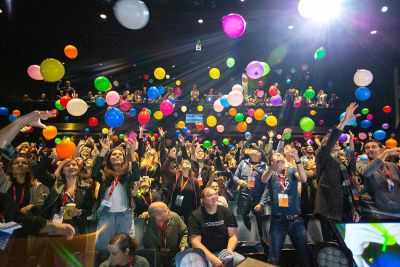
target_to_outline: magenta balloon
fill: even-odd
[[[281,105],[282,101],[282,97],[278,95],[274,96],[272,96],[270,100],[270,101],[273,106],[277,106]]]
[[[222,27],[225,34],[231,38],[237,38],[241,36],[244,32],[246,27],[246,23],[244,19],[241,15],[233,13],[232,13],[223,17],[222,22]]]
[[[36,65],[32,65],[28,67],[27,72],[29,76],[30,77],[35,80],[43,80],[43,78],[40,72],[40,66]]]
[[[213,107],[215,112],[222,112],[224,108],[221,103],[219,99],[218,99],[214,102]]]
[[[389,128],[389,124],[387,123],[383,123],[382,126],[383,129],[388,129]]]
[[[173,89],[173,92],[176,97],[180,97],[182,94],[182,89],[179,87],[177,87]]]
[[[120,96],[118,92],[114,91],[109,91],[106,96],[106,103],[111,106],[117,104],[119,101],[120,100]]]
[[[265,92],[262,90],[258,90],[256,93],[257,97],[261,97],[259,98],[263,97]]]
[[[254,114],[255,110],[253,109],[249,109],[247,112],[248,115],[252,117],[254,116]]]
[[[261,77],[264,71],[264,68],[261,62],[257,61],[252,61],[247,65],[246,72],[248,76],[252,79],[257,79]]]
[[[244,100],[243,95],[241,92],[237,91],[231,91],[228,95],[228,101],[231,106],[236,107],[242,104],[243,100]]]
[[[301,105],[301,101],[296,100],[295,102],[294,100],[294,106],[296,107],[300,107]]]
[[[120,109],[124,111],[127,111],[131,108],[130,103],[129,101],[125,100],[124,100],[120,102]]]
[[[373,115],[372,114],[368,114],[366,118],[368,119],[366,120],[372,120],[373,119]]]
[[[232,87],[232,91],[238,91],[242,93],[243,93],[243,89],[244,90],[242,86],[238,84],[237,84]]]
[[[165,100],[160,103],[160,111],[165,115],[169,115],[173,113],[174,109],[173,105],[169,100]]]

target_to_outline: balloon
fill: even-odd
[[[177,127],[180,129],[184,128],[185,126],[185,122],[184,121],[180,121],[177,123]]]
[[[311,116],[314,116],[318,113],[314,110],[311,110],[310,113]]]
[[[76,150],[76,146],[73,141],[72,141],[68,138],[66,139],[64,139],[56,145],[56,150],[57,156],[61,159],[70,158],[74,155]]]
[[[224,131],[224,126],[222,125],[217,125],[217,127],[216,128],[219,133],[225,132]]]
[[[315,127],[315,123],[314,122],[311,118],[307,117],[304,117],[300,119],[299,123],[300,127],[303,131],[308,132],[312,131]]]
[[[98,76],[94,81],[94,85],[97,90],[101,92],[104,92],[110,89],[112,86],[108,78],[103,76]]]
[[[324,120],[322,118],[320,121],[319,119],[319,124],[320,126],[324,125]]]
[[[222,27],[225,34],[231,38],[237,38],[243,35],[244,32],[246,27],[246,23],[244,19],[241,15],[233,13],[230,13],[222,18]]]
[[[348,139],[347,135],[345,134],[341,134],[341,135],[338,140],[339,144],[341,144],[345,143]]]
[[[228,138],[224,138],[223,141],[224,146],[225,145],[229,145],[229,139]]]
[[[257,79],[261,77],[264,71],[263,66],[260,61],[253,61],[249,63],[246,68],[246,72],[249,78],[253,79]]]
[[[221,106],[228,107],[230,106],[228,99],[228,96],[227,95],[223,95],[220,99],[220,103],[223,105]]]
[[[253,117],[254,115],[255,110],[251,108],[251,109],[248,110],[247,113],[249,116]]]
[[[120,24],[126,28],[136,30],[145,27],[149,20],[149,11],[145,3],[141,1],[135,0],[119,0],[115,3],[114,8],[114,13],[116,18]]]
[[[390,106],[385,106],[384,105],[383,110],[385,113],[390,113],[392,109]]]
[[[63,64],[59,61],[55,59],[51,58],[50,58],[43,60],[40,66],[40,72],[44,80],[48,82],[55,82],[63,78],[65,73],[65,69]]]
[[[242,93],[236,90],[235,91],[231,91],[228,95],[228,101],[231,106],[236,107],[242,104],[244,98]]]
[[[107,134],[109,130],[106,128],[102,128],[102,130],[101,130],[103,134]]]
[[[312,132],[304,132],[303,135],[304,138],[307,139],[311,139],[312,137]]]
[[[34,79],[35,80],[43,80],[43,78],[40,71],[40,66],[36,65],[30,65],[27,70],[27,72],[30,78]]]
[[[371,121],[369,120],[363,120],[361,123],[361,127],[365,129],[370,127],[371,125]]]
[[[157,85],[157,89],[160,96],[161,95],[165,93],[165,88],[163,86],[159,85],[158,87]]]
[[[139,124],[143,125],[148,123],[150,119],[150,115],[147,111],[143,110],[140,112],[139,112],[138,116],[138,120]]]
[[[307,99],[311,99],[315,97],[315,92],[312,88],[308,88],[304,93],[304,97]]]
[[[245,135],[246,139],[247,138],[251,137],[251,133],[250,132],[246,132]]]
[[[84,131],[85,134],[89,134],[90,132],[90,128],[85,128]]]
[[[148,80],[150,79],[150,76],[147,74],[146,73],[143,77],[143,79],[147,81]]]
[[[237,113],[234,118],[236,122],[242,122],[244,119],[244,115],[241,113]]]
[[[261,81],[258,81],[258,86],[261,87],[264,85],[263,81],[259,80]]]
[[[158,98],[160,94],[158,89],[155,87],[154,86],[150,87],[147,91],[147,95],[149,99],[156,99]]]
[[[180,97],[182,94],[182,89],[179,87],[175,87],[173,90],[173,92],[176,97]]]
[[[277,96],[272,96],[270,100],[271,104],[274,106],[278,106],[282,104],[282,97],[279,95],[275,95]]]
[[[386,132],[382,130],[378,130],[376,131],[375,131],[373,135],[374,139],[378,140],[382,140],[386,138]]]
[[[269,94],[272,96],[276,96],[278,93],[278,88],[275,86],[270,86],[269,90]]]
[[[90,117],[92,118],[89,118],[88,122],[89,126],[94,127],[96,127],[98,124],[98,119],[94,117]]]
[[[261,121],[264,117],[265,113],[262,109],[258,108],[260,109],[256,109],[254,113],[254,118],[259,121]]]
[[[269,116],[268,116],[266,120],[266,124],[271,127],[275,127],[277,124],[277,118],[275,116],[271,115]]]
[[[69,121],[69,116],[65,116],[64,119],[65,121]]]
[[[109,91],[106,96],[106,103],[111,106],[117,104],[120,100],[120,96],[118,92],[114,91]]]
[[[178,86],[180,86],[181,85],[181,81],[180,80],[176,80],[175,84]]]
[[[46,127],[48,128],[43,129],[42,133],[45,139],[48,141],[56,137],[57,135],[57,128],[54,126],[50,125],[48,126]]]
[[[387,140],[386,139],[385,146],[390,149],[393,148],[397,147],[398,144],[396,140],[391,138]]]
[[[12,114],[16,116],[17,117],[19,117],[21,114],[20,110],[13,110]]]
[[[251,117],[247,117],[245,121],[246,121],[247,125],[248,124],[252,123],[252,118]]]
[[[362,69],[358,69],[354,75],[353,79],[355,84],[360,87],[367,86],[372,83],[373,79],[373,74],[368,70]]]
[[[187,107],[186,106],[182,106],[181,109],[181,110],[184,114],[187,110]]]
[[[213,127],[216,126],[217,122],[217,120],[215,116],[210,115],[210,116],[207,117],[206,122],[209,127]]]
[[[361,161],[367,161],[369,159],[367,155],[363,154],[364,155],[360,155],[359,158]]]
[[[55,144],[59,144],[61,141],[61,139],[59,138],[55,138]]]
[[[371,91],[366,87],[360,87],[355,90],[355,97],[360,101],[365,101],[370,98],[371,94]]]
[[[166,74],[166,72],[164,68],[160,67],[159,67],[155,69],[154,72],[154,77],[159,80],[161,80],[165,78]]]
[[[363,115],[367,115],[369,113],[369,109],[367,108],[363,108],[361,111],[361,112]]]
[[[301,101],[297,100],[295,101],[294,102],[294,106],[297,107],[301,107]]]
[[[383,123],[382,126],[382,128],[386,130],[387,129],[389,128],[389,124],[387,123]]]
[[[247,129],[247,123],[245,122],[239,122],[237,125],[237,130],[240,132],[245,132]]]
[[[358,136],[361,140],[365,140],[367,138],[367,134],[363,132],[360,132],[358,135]]]
[[[261,62],[261,63],[263,67],[264,71],[262,75],[262,77],[266,76],[270,71],[270,68],[268,64],[264,62]]]
[[[160,120],[163,118],[163,113],[159,111],[156,111],[153,115],[155,119]]]
[[[191,132],[192,131],[188,130],[186,132],[186,136],[190,136]]]
[[[64,53],[67,57],[71,59],[75,59],[77,57],[78,53],[78,52],[77,48],[73,45],[66,45],[64,49]]]
[[[64,109],[66,108],[68,103],[72,98],[68,96],[62,96],[60,99],[60,104]]]
[[[74,116],[81,116],[87,112],[88,108],[88,107],[87,103],[83,100],[78,98],[74,98],[68,102],[66,109],[67,109],[68,113]]]
[[[356,118],[352,118],[354,119],[349,120],[346,125],[350,126],[356,123],[357,123]],[[346,112],[344,112],[340,115],[339,120],[342,121],[344,119]]]
[[[373,115],[372,114],[368,114],[366,118],[367,118],[367,120],[371,121],[373,119]]]
[[[232,68],[235,64],[235,59],[231,58],[228,58],[226,62],[228,68]]]
[[[205,129],[204,126],[204,124],[202,123],[196,123],[196,128],[200,131],[204,129]]]
[[[240,91],[238,92],[243,93],[243,89],[244,90],[242,86],[238,84],[236,84],[232,87],[232,91]]]
[[[262,98],[264,96],[265,92],[262,90],[257,90],[256,93],[257,97]]]
[[[204,129],[204,133],[206,133],[206,135],[209,131],[209,128],[205,127]]]
[[[105,103],[104,98],[100,97],[97,97],[95,101],[96,105],[99,107],[101,107],[105,105]]]
[[[173,105],[169,100],[165,100],[160,103],[160,110],[163,114],[167,116],[167,115],[171,115],[173,113],[174,109]]]
[[[137,112],[135,108],[131,108],[129,111],[129,113],[133,116],[134,116],[138,113]]]
[[[224,108],[225,107],[221,104],[220,99],[218,99],[214,101],[213,107],[215,112],[222,112]]]
[[[209,76],[213,79],[219,79],[220,77],[220,72],[218,68],[211,68],[209,72]]]
[[[317,49],[314,54],[314,59],[316,60],[320,60],[324,58],[326,54],[326,51],[324,47],[321,47]]]
[[[8,108],[4,107],[0,107],[0,116],[6,116],[10,113],[9,112]]]
[[[202,143],[203,147],[206,147],[204,148],[209,149],[211,146],[211,142],[207,140]]]
[[[122,111],[117,108],[110,108],[105,114],[105,123],[111,128],[116,128],[121,127],[124,121],[124,115]],[[149,118],[151,116],[146,112],[142,112],[145,113],[146,113]]]
[[[284,135],[284,139],[287,140],[289,140],[291,137],[291,133],[289,132],[290,133],[285,133]]]
[[[201,112],[204,110],[204,107],[201,105],[200,104],[197,108],[198,111]]]

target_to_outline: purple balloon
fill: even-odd
[[[244,32],[246,27],[246,23],[244,19],[241,15],[233,13],[232,13],[223,17],[222,21],[222,25],[224,33],[228,36],[232,38],[237,38],[241,36]]]
[[[383,129],[388,129],[389,128],[389,124],[387,123],[383,123],[382,126]]]
[[[339,138],[338,142],[339,140],[339,144],[342,144],[347,141],[347,135],[346,134],[342,134]]]
[[[261,62],[257,61],[252,61],[247,65],[246,72],[248,76],[252,79],[257,79],[261,77],[264,71],[264,68]]]
[[[191,135],[191,131],[189,130],[186,131],[186,136],[190,136]]]
[[[278,95],[274,96],[272,96],[270,100],[270,101],[273,106],[277,106],[281,105],[282,101],[282,97]]]
[[[208,133],[209,132],[209,128],[205,127],[204,129],[204,133]]]

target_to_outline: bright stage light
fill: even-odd
[[[388,7],[387,6],[383,6],[381,9],[382,14],[383,13],[386,13],[388,11]]]
[[[374,35],[378,33],[378,31],[377,30],[373,30],[369,33],[372,35]]]
[[[301,16],[307,19],[315,19],[319,21],[327,21],[338,15],[342,0],[300,0],[298,5],[298,9]]]

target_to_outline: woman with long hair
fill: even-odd
[[[161,175],[160,171],[161,167],[160,162],[160,158],[158,152],[155,148],[151,147],[145,137],[144,139],[143,127],[139,127],[139,140],[140,140],[138,148],[139,155],[140,161],[140,177],[148,176],[152,182],[152,188],[159,189],[161,184]]]

